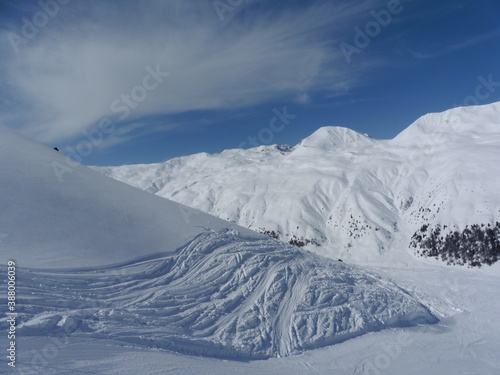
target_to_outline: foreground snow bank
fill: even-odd
[[[48,147],[29,140],[7,128],[0,126],[0,263],[4,264],[13,258],[19,266],[34,268],[59,268],[94,267],[124,262],[161,253],[174,251],[206,228],[217,230],[229,227],[229,223],[198,211],[152,195],[105,177],[73,161],[74,168],[67,171],[60,180],[55,167],[68,164],[70,159]]]
[[[361,268],[326,259],[271,240],[242,235],[233,231],[205,232],[184,246],[175,254],[133,263],[118,267],[67,271],[55,270],[51,272],[20,268],[19,273],[24,280],[19,291],[20,301],[19,332],[21,336],[57,334],[110,338],[135,344],[207,356],[242,359],[287,356],[304,350],[333,344],[369,332],[391,327],[411,326],[422,323],[433,323],[438,320],[414,297],[385,278]]]

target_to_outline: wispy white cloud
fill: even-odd
[[[258,1],[242,3],[229,21],[221,22],[211,1],[185,0],[160,1],[153,0],[145,2],[74,1],[63,7],[33,39],[19,46],[19,53],[15,54],[8,42],[8,32],[20,33],[21,23],[14,22],[0,32],[1,50],[0,74],[4,82],[0,93],[3,97],[0,121],[20,129],[45,142],[65,141],[108,115],[117,121],[119,115],[112,110],[112,103],[142,84],[148,68],[159,66],[162,71],[170,73],[156,88],[147,91],[147,97],[131,109],[125,121],[130,124],[114,141],[127,139],[140,131],[137,121],[146,116],[166,115],[198,110],[235,109],[283,98],[305,103],[310,93],[319,90],[336,93],[356,85],[358,76],[347,70],[344,57],[337,47],[339,41],[351,32],[356,20],[384,2],[373,0],[312,2],[309,6],[291,7],[287,9],[255,11]]]
[[[500,37],[500,29],[496,29],[496,30],[481,35],[477,35],[464,40],[452,45],[448,48],[448,51],[455,51],[464,49],[484,42],[492,39]]]
[[[127,124],[123,124],[116,128],[108,137],[104,137],[102,141],[97,146],[102,149],[110,148],[119,144],[127,142],[136,138],[151,134],[175,130],[179,128],[179,124],[173,123],[163,123],[157,124],[141,122],[135,122]]]
[[[449,54],[449,53],[465,49],[474,46],[492,39],[500,37],[500,29],[496,29],[496,30],[486,33],[479,35],[472,36],[459,42],[450,45],[436,52],[420,52],[409,49],[410,54],[414,57],[418,59],[426,59],[433,58]]]

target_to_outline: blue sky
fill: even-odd
[[[65,152],[74,151],[86,165],[113,165],[158,162],[174,157],[200,152],[219,152],[225,149],[263,144],[295,144],[322,126],[345,126],[378,138],[392,138],[422,115],[462,105],[485,104],[500,100],[500,2],[493,0],[398,1],[362,0],[271,1],[261,0],[180,0],[118,1],[68,0],[4,1],[0,4],[0,123]]]

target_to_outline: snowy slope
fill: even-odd
[[[370,332],[437,322],[436,315],[416,297],[385,277],[362,268],[319,257],[229,223],[120,183],[80,165],[59,179],[53,169],[54,163],[66,163],[64,156],[49,148],[28,140],[3,127],[0,131],[0,228],[7,235],[2,237],[0,271],[5,276],[7,259],[15,260],[17,268],[17,335],[23,339],[49,336],[87,340],[112,340],[140,346],[215,357],[244,359],[288,356],[305,350],[330,345]],[[1,288],[0,304],[7,307],[6,288]],[[0,329],[6,331],[9,325],[6,317],[1,315]]]
[[[96,266],[122,262],[159,253],[172,252],[195,236],[207,229],[219,230],[228,227],[228,223],[184,206],[146,194],[136,189],[105,177],[81,165],[63,174],[61,182],[53,166],[66,165],[66,157],[52,149],[22,137],[8,128],[0,127],[0,231],[3,235],[1,244],[0,263],[5,264],[8,258],[16,259],[22,266],[54,268]]]
[[[219,154],[199,154],[174,159],[158,164],[95,168],[99,172],[152,193],[187,205],[255,230],[271,232],[282,240],[305,244],[312,250],[335,259],[339,258],[359,263],[388,264],[406,264],[412,261],[414,250],[410,246],[412,237],[424,224],[446,226],[442,234],[454,231],[462,232],[469,225],[493,224],[500,219],[500,197],[497,192],[500,185],[500,102],[484,106],[457,108],[441,113],[429,114],[421,118],[392,140],[376,140],[345,128],[327,127],[320,129],[291,149],[263,146],[247,150],[227,150]]]

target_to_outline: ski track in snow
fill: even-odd
[[[58,337],[19,335],[19,371],[12,374],[33,375],[44,374],[56,375],[99,374],[144,375],[174,374],[193,375],[202,373],[209,375],[232,374],[252,375],[266,373],[277,375],[374,375],[467,375],[476,374],[495,375],[500,374],[500,362],[498,358],[500,323],[497,318],[500,305],[500,291],[498,287],[498,274],[490,275],[457,267],[425,267],[420,269],[386,268],[356,268],[384,280],[390,279],[424,304],[431,307],[441,319],[438,324],[389,329],[363,335],[339,344],[307,351],[284,358],[272,358],[264,360],[224,360],[202,356],[191,356],[118,341],[81,333],[77,330],[69,337],[63,339],[56,352],[45,358],[40,356],[48,346],[54,346],[53,340]],[[403,345],[398,345],[403,334],[406,338]],[[106,274],[114,272],[106,268]],[[54,277],[52,273],[45,274]]]
[[[47,270],[19,269],[19,334],[23,336],[69,334],[86,337],[124,341],[134,345],[153,347],[191,354],[225,358],[252,358],[285,357],[305,350],[337,343],[362,334],[387,328],[438,322],[437,318],[415,298],[387,279],[354,266],[322,258],[272,240],[245,237],[229,230],[201,234],[173,255],[126,264],[119,267],[72,270]],[[0,323],[2,329],[7,326],[4,318]]]

